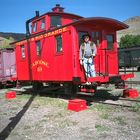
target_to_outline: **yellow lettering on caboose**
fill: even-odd
[[[68,27],[65,27],[58,29],[44,34],[42,35],[37,36],[30,39],[30,41],[36,41],[41,39],[44,38],[52,36],[57,35],[64,32],[68,31],[70,29]],[[28,40],[24,40],[15,44],[18,45],[22,45],[28,42],[26,41]]]

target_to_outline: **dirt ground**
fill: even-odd
[[[58,98],[47,93],[42,95],[33,95],[28,91],[25,93],[21,92],[17,92],[17,97],[14,99],[5,99],[5,94],[9,89],[2,89],[0,92],[0,140],[35,140],[39,139],[40,140],[73,140],[140,140],[140,103],[133,103],[133,108],[104,104],[98,103],[93,101],[92,103],[88,103],[88,109],[83,111],[77,112],[67,110],[68,99],[58,97]],[[109,90],[107,89],[101,90],[103,94],[111,91],[116,94],[120,93],[120,90],[116,90],[112,88]],[[107,102],[120,103],[124,104],[124,101],[115,100],[109,99],[105,99]],[[140,91],[139,84],[135,87]]]

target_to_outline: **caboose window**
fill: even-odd
[[[63,36],[59,35],[57,36],[56,37],[56,51],[58,52],[62,52],[62,37]]]
[[[41,55],[41,44],[40,40],[38,41],[36,41],[36,51],[38,56]]]
[[[99,36],[99,32],[97,30],[96,32],[92,32],[92,38],[98,38]]]
[[[24,60],[25,56],[25,46],[23,44],[21,47],[21,56]]]
[[[44,17],[41,21],[41,29],[42,31],[45,27],[45,21]]]
[[[51,16],[51,27],[58,27],[62,25],[61,17],[59,16]]]
[[[111,50],[112,49],[113,49],[114,44],[113,46],[114,42],[114,36],[112,35],[108,35],[106,36],[107,44],[107,49]]]
[[[92,40],[98,47],[100,43],[100,32],[98,31],[94,31],[96,32],[92,32]]]
[[[36,21],[33,25],[33,32],[36,32],[37,30],[37,23]]]

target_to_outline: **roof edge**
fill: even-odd
[[[81,23],[81,22],[94,21],[100,21],[98,20],[102,21],[100,20],[109,21],[110,21],[116,24],[116,25],[120,25],[121,27],[121,29],[126,29],[130,27],[126,24],[118,20],[112,18],[102,17],[90,17],[86,18],[82,18],[75,22],[72,23],[75,24],[75,25]]]

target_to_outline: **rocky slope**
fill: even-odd
[[[131,35],[129,34],[134,35],[140,35],[140,16],[134,16],[136,17],[132,17],[124,21],[125,24],[129,25],[129,28],[124,30],[118,31],[117,34],[117,41],[119,42],[121,37],[126,35],[127,34]]]

